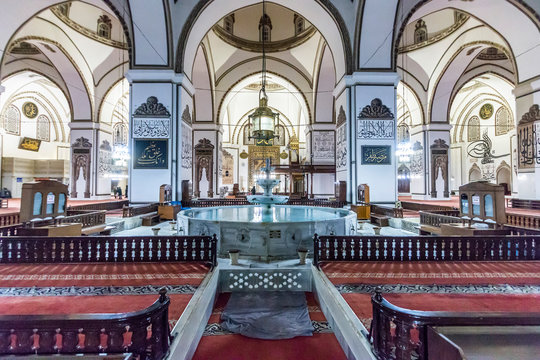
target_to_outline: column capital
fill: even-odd
[[[529,94],[535,93],[540,91],[540,77],[536,77],[530,80],[526,81],[525,81],[517,85],[513,91],[514,97],[519,98],[525,96]]]
[[[139,83],[171,83],[181,85],[192,95],[195,93],[195,89],[193,85],[187,76],[183,74],[174,72],[173,70],[167,69],[163,70],[147,69],[132,69],[125,73],[126,78],[130,84]]]
[[[400,75],[396,72],[384,72],[370,71],[368,72],[354,72],[353,74],[345,76],[344,79],[346,86],[363,85],[367,85],[371,86],[375,85],[384,86],[397,86],[397,85],[401,79]]]

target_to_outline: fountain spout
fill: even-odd
[[[261,169],[264,172],[265,176],[256,180],[257,184],[263,188],[263,195],[253,195],[247,196],[247,200],[251,203],[257,203],[263,205],[264,209],[270,211],[273,204],[280,204],[284,203],[288,201],[288,196],[274,195],[272,193],[272,189],[279,184],[280,180],[274,179],[271,178],[271,173],[275,168],[271,167],[271,163],[269,158],[266,159],[266,163],[265,167]]]

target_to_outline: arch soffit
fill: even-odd
[[[321,0],[317,1],[303,0],[290,1],[284,0],[275,0],[271,2],[284,7],[296,13],[300,14],[312,24],[322,24],[317,28],[331,49],[336,67],[336,79],[340,79],[344,75],[352,72],[352,51],[350,43],[349,34],[344,21],[339,13],[330,0]],[[190,80],[192,74],[188,72],[194,60],[197,48],[208,31],[226,14],[233,12],[239,8],[236,2],[219,2],[211,0],[200,0],[193,9],[182,29],[176,49],[176,61],[175,70],[179,73],[183,72]],[[241,7],[251,6],[261,1],[255,0],[244,0]]]
[[[402,86],[404,90],[404,96],[406,92],[407,93],[410,93],[413,97],[414,104],[419,110],[420,111],[419,115],[421,122],[420,120],[420,125],[424,125],[426,122],[425,114],[424,105],[414,88],[413,88],[406,82],[402,80],[401,80],[399,84],[398,85],[398,91],[401,85]],[[410,103],[405,101],[405,97],[400,95],[404,102],[409,110],[409,112],[411,108]],[[412,127],[418,126],[413,123]],[[411,116],[412,118],[412,113]]]
[[[118,86],[121,86],[123,81],[128,81],[124,79],[126,78],[122,78],[111,85],[104,94],[100,101],[98,109],[97,118],[97,122],[106,123],[112,125],[112,117],[110,121],[103,121],[102,116],[105,106],[110,106],[114,112],[114,109],[118,103],[118,102],[125,94],[129,94],[129,90],[127,90],[120,94],[120,98],[119,96],[114,103],[109,101],[109,97],[112,95],[113,91],[116,91]],[[129,84],[127,88],[129,89]]]
[[[8,45],[12,43],[21,29],[29,22],[42,12],[53,6],[66,2],[66,0],[26,0],[24,3],[19,0],[3,0],[11,4],[3,3],[4,18],[10,19],[10,22],[4,23],[4,28],[0,36],[0,48],[7,49]],[[102,9],[113,13],[121,23],[128,48],[129,59],[131,65],[133,62],[133,45],[132,38],[133,28],[131,18],[131,12],[129,4],[129,0],[101,0],[104,4]],[[96,6],[96,1],[92,1],[78,0],[94,6]],[[6,51],[0,57],[0,64],[4,64]],[[32,12],[21,11],[22,3],[25,9],[32,9]]]
[[[490,27],[495,32],[507,43],[509,48],[512,53],[520,54],[521,59],[517,60],[514,56],[510,57],[515,60],[517,77],[520,83],[528,80],[539,74],[530,74],[537,69],[524,70],[527,64],[534,64],[538,54],[529,48],[535,41],[529,42],[523,39],[523,32],[537,38],[540,30],[540,16],[523,0],[477,0],[473,2],[465,1],[461,2],[455,1],[450,7],[445,3],[428,0],[401,0],[396,13],[394,32],[393,55],[394,65],[397,60],[399,44],[406,25],[430,13],[447,8],[458,10],[464,12]]]
[[[71,98],[68,91],[67,86],[63,81],[63,78],[59,78],[62,82],[55,81],[57,80],[47,74],[38,70],[31,68],[33,69],[18,69],[17,71],[7,74],[1,79],[2,83],[12,78],[25,72],[32,72],[40,75],[52,82],[55,86],[59,88],[62,92],[67,102],[71,116],[73,113],[73,106]]]
[[[433,117],[433,115],[446,118],[446,121],[436,121],[439,123],[447,123],[450,115],[450,100],[460,78],[479,53],[486,48],[492,46],[500,49],[504,49],[500,44],[487,41],[475,41],[462,44],[456,51],[455,49],[459,44],[455,40],[451,48],[444,54],[451,57],[448,61],[439,61],[437,68],[439,68],[438,75],[433,85],[428,89],[428,113]],[[446,89],[441,89],[443,83],[448,85]],[[451,89],[447,88],[451,85]]]
[[[258,76],[261,72],[253,72],[244,76],[231,85],[224,93],[219,104],[217,115],[218,123],[222,123],[223,113],[222,109],[228,105],[237,94],[235,93],[240,90],[252,82],[258,80]],[[310,104],[304,93],[296,83],[275,72],[268,71],[266,72],[277,77],[279,80],[274,82],[278,83],[285,84],[285,87],[292,86],[293,90],[292,94],[299,103],[302,109],[311,123],[312,115],[310,109]]]

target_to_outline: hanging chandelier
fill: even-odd
[[[269,146],[273,145],[273,139],[279,137],[276,133],[276,129],[279,124],[279,114],[272,111],[268,106],[268,97],[265,90],[266,88],[266,68],[265,37],[266,29],[263,28],[261,37],[262,43],[262,70],[261,89],[259,92],[259,105],[255,111],[248,116],[248,121],[251,131],[250,139],[254,139],[256,145],[263,146]],[[263,0],[263,13],[262,18],[263,20],[267,18],[265,8],[265,1]],[[265,22],[263,22],[262,27],[267,26]]]

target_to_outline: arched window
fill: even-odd
[[[260,18],[259,27],[259,40],[267,42],[271,41],[271,35],[272,25],[270,17],[266,14],[265,14]]]
[[[427,28],[425,22],[421,19],[419,19],[416,24],[415,26],[414,39],[414,43],[417,44],[427,40],[428,39],[428,35]]]
[[[42,200],[42,193],[40,192],[36,192],[34,195],[33,207],[33,211],[32,214],[35,215],[39,215],[41,214]]]
[[[54,213],[55,197],[54,193],[50,192],[47,195],[46,214],[50,214]]]
[[[57,8],[59,12],[63,15],[67,17],[69,16],[69,12],[71,5],[71,3],[66,3],[58,5],[57,4]]]
[[[112,24],[111,20],[108,16],[104,15],[103,15],[99,17],[97,24],[97,35],[103,38],[109,39],[111,38],[112,28]]]
[[[231,34],[233,34],[234,30],[235,15],[233,14],[229,15],[224,18],[224,27],[225,31]]]
[[[59,213],[63,213],[65,210],[66,198],[66,194],[62,193],[59,194],[58,205],[58,211]]]
[[[493,199],[492,195],[488,194],[487,193],[484,197],[484,206],[485,216],[489,217],[493,217],[494,215],[493,203]]]
[[[472,200],[472,205],[473,215],[480,215],[480,195],[476,194],[473,194],[471,198]]]
[[[409,126],[403,122],[402,122],[398,125],[397,130],[397,142],[400,143],[410,142],[410,137]]]
[[[477,116],[473,116],[468,122],[467,130],[468,136],[468,141],[475,141],[480,140],[480,121],[478,117]]]
[[[39,115],[37,119],[36,126],[36,138],[40,140],[46,141],[50,141],[50,121],[47,116],[43,115]]]
[[[467,194],[461,194],[461,213],[466,214],[470,213],[469,212],[469,203]]]
[[[305,27],[305,23],[304,18],[297,14],[294,14],[294,21],[295,35],[297,35],[301,33],[304,29]]]
[[[503,107],[500,107],[496,113],[495,118],[495,134],[496,136],[503,135],[509,132],[512,127],[510,113],[506,107],[502,106]]]
[[[113,146],[126,146],[128,142],[128,130],[126,125],[122,123],[117,123],[113,128]]]
[[[10,134],[19,135],[20,133],[21,114],[18,108],[13,105],[9,105],[6,111],[4,118],[4,128],[6,132]]]

